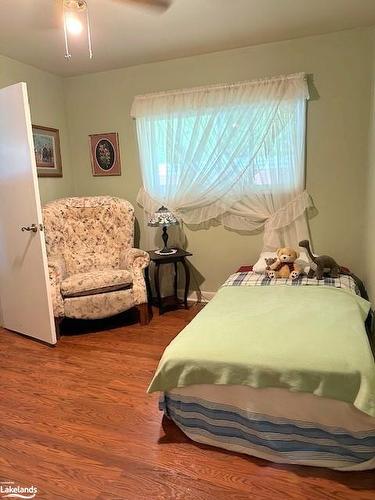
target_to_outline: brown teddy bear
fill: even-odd
[[[280,248],[276,251],[277,259],[275,263],[271,264],[270,268],[267,272],[268,277],[272,279],[275,278],[289,278],[294,279],[298,278],[301,272],[301,268],[297,265],[295,263],[299,256],[299,252],[289,247]]]

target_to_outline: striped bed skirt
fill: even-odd
[[[375,419],[359,411],[350,404],[303,393],[293,393],[284,389],[255,389],[245,386],[198,385],[173,390],[161,395],[159,407],[191,440],[276,462],[332,468],[338,470],[365,470],[375,468]]]

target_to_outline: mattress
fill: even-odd
[[[294,393],[284,389],[273,388],[257,389],[245,386],[230,386],[210,384],[176,388],[161,395],[159,407],[191,440],[283,464],[293,464],[323,467],[344,471],[353,471],[366,470],[375,468],[375,419],[358,410],[352,404],[304,393]]]

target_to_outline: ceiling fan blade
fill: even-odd
[[[135,4],[141,6],[153,8],[164,11],[168,9],[170,6],[172,2],[172,0],[117,0],[115,1],[120,2],[123,4]]]

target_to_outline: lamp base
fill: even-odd
[[[162,255],[169,255],[177,253],[177,249],[171,249],[167,248],[169,249],[155,250],[155,254]]]

